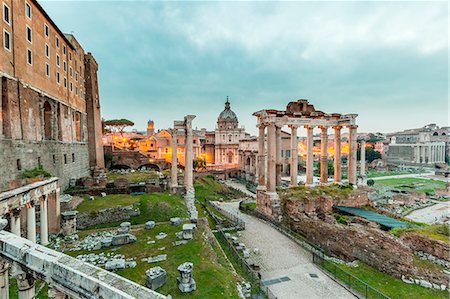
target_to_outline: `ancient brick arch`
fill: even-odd
[[[140,169],[145,166],[147,168],[155,169],[156,170],[161,171],[168,168],[170,164],[163,159],[150,159],[148,156],[144,155],[138,151],[116,151],[112,152],[113,156],[112,161],[110,168],[113,169]]]

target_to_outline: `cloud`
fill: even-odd
[[[88,51],[92,51],[100,65],[99,78],[103,116],[107,118],[126,117],[134,120],[138,128],[143,129],[148,119],[154,119],[158,128],[167,127],[187,113],[198,114],[194,125],[213,129],[227,94],[231,99],[233,108],[242,122],[252,133],[256,133],[253,111],[265,108],[283,109],[288,101],[308,97],[318,109],[329,112],[358,113],[361,131],[391,131],[411,127],[418,127],[431,122],[448,125],[448,75],[448,17],[447,2],[202,2],[42,2],[44,7],[64,31],[74,31],[77,38]]]

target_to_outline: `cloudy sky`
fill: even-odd
[[[359,130],[388,132],[435,123],[442,126],[449,124],[448,81],[448,6],[447,1],[435,2],[217,2],[85,1],[40,1],[43,7],[64,32],[72,32],[87,51],[92,52],[100,65],[99,78],[102,112],[104,119],[127,118],[135,122],[137,129],[144,129],[148,119],[154,119],[157,128],[167,128],[187,114],[196,114],[195,126],[213,129],[218,115],[222,111],[226,96],[230,97],[232,108],[238,116],[241,124],[251,133],[256,133],[254,111],[266,108],[283,109],[289,101],[304,98],[308,99],[320,110],[326,112],[359,113]]]

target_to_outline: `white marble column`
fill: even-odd
[[[321,139],[321,143],[320,164],[320,181],[323,185],[324,184],[328,182],[328,132],[327,134],[328,127],[322,126],[320,127],[321,131],[320,135]]]
[[[336,183],[340,183],[342,179],[341,160],[341,127],[339,126],[335,126],[334,128],[333,126],[334,132],[334,182]]]
[[[36,213],[34,203],[29,203],[29,205],[27,208],[27,239],[35,243],[36,241]]]
[[[18,298],[21,299],[34,299],[35,297],[35,279],[30,275],[24,272],[21,273],[16,276],[18,287]]]
[[[307,149],[306,170],[306,186],[312,186],[314,182],[313,179],[314,174],[313,171],[314,169],[313,162],[313,126],[304,126],[307,131],[307,136],[306,141],[307,145]]]
[[[259,125],[258,146],[258,186],[258,190],[266,190],[266,185],[265,187],[266,181],[265,170],[266,166],[265,151],[265,126],[263,125]]]
[[[171,142],[171,149],[172,153],[171,160],[171,185],[172,193],[177,191],[175,190],[178,186],[178,159],[177,154],[178,150],[177,143],[177,130],[172,128],[171,133],[172,137]]]
[[[20,237],[21,235],[21,225],[20,210],[18,209],[14,209],[10,214],[10,223],[11,233],[12,233]]]
[[[281,127],[277,126],[276,127],[276,186],[281,186],[282,182],[281,178],[282,174],[282,154],[281,156],[282,146],[281,144],[282,142]]]
[[[40,199],[40,231],[41,245],[48,245],[49,241],[48,240],[48,224],[47,195],[43,195]]]
[[[420,156],[421,152],[420,149],[420,145],[419,145],[415,147],[415,152],[416,156],[415,157],[415,161],[417,164],[420,163]]]
[[[271,192],[272,193],[276,192],[276,158],[277,154],[276,149],[276,127],[273,123],[268,126],[268,136],[267,147],[268,157],[267,182],[266,186],[267,188],[267,192]]]
[[[365,168],[366,152],[366,141],[364,140],[362,140],[360,146],[361,146],[360,151],[360,175],[364,177],[366,174]]]
[[[425,146],[421,146],[421,163],[426,163],[426,148]]]
[[[297,126],[291,125],[290,126],[291,130],[291,134],[290,155],[291,155],[290,160],[290,186],[293,187],[298,185],[298,143],[297,130]]]
[[[195,117],[195,115],[189,115],[185,117],[186,134],[185,151],[185,184],[186,190],[190,190],[193,189],[193,138],[192,121]]]
[[[8,299],[9,297],[9,269],[10,265],[6,260],[2,259],[0,259],[0,298],[3,299]]]
[[[355,125],[350,125],[349,128],[349,144],[348,165],[348,180],[350,184],[356,185],[357,159],[357,154],[356,156],[357,148],[357,126]]]

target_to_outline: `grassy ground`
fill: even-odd
[[[133,204],[139,207],[140,215],[133,217],[129,220],[132,224],[143,224],[148,221],[151,220],[158,222],[168,221],[173,217],[180,217],[182,218],[189,217],[185,207],[184,199],[180,196],[171,195],[167,192],[162,192],[160,193],[152,193],[133,196],[125,194],[115,195],[108,195],[105,197],[96,197],[93,201],[85,199],[76,209],[80,212],[91,212],[106,208],[110,208],[116,206],[125,206]],[[97,228],[111,227],[120,223],[110,223],[108,224],[99,225],[95,227]]]
[[[299,186],[287,189],[280,192],[280,198],[285,199],[296,199],[300,200],[311,199],[312,197],[316,197],[322,195],[326,195],[331,196],[334,198],[344,198],[348,196],[353,190],[353,188],[349,186],[331,185],[326,186],[317,186],[313,188],[309,188],[304,186]]]
[[[37,280],[35,284],[35,287],[36,295],[35,299],[46,299],[48,298],[47,293],[48,295],[48,287],[46,283],[42,281],[38,280]],[[18,288],[16,279],[10,277],[9,282],[9,299],[18,299]]]
[[[388,179],[376,180],[374,187],[389,187],[407,191],[428,192],[434,192],[438,188],[445,188],[445,182],[438,180],[431,180],[419,178],[394,178],[392,179]]]
[[[418,170],[412,170],[394,171],[382,171],[370,170],[366,172],[368,178],[381,177],[386,176],[390,176],[407,174],[422,173],[422,171]]]
[[[239,279],[236,274],[234,274],[230,265],[218,247],[214,240],[205,240],[202,236],[205,229],[201,224],[195,234],[195,239],[184,245],[175,246],[172,244],[176,239],[175,233],[181,230],[181,226],[172,226],[168,224],[158,224],[153,230],[146,230],[142,228],[136,228],[132,229],[132,233],[137,237],[137,242],[105,250],[91,251],[92,253],[109,252],[113,252],[116,254],[123,254],[127,258],[135,258],[137,264],[137,268],[124,269],[117,272],[118,274],[143,285],[145,281],[145,271],[154,266],[160,266],[167,271],[167,283],[156,291],[166,294],[170,294],[175,298],[237,298],[236,283]],[[188,261],[194,263],[193,277],[197,284],[197,290],[191,294],[182,294],[178,289],[176,283],[176,279],[179,275],[177,269],[178,265]],[[152,263],[142,262],[141,259],[146,257],[159,255],[160,254],[167,254],[167,260],[157,263]],[[158,240],[154,237],[160,232],[164,232],[169,235],[164,239]],[[73,256],[86,253],[85,251],[66,252]],[[156,244],[146,244],[150,240],[155,240]],[[91,232],[84,231],[83,235]],[[163,251],[158,249],[166,247]]]
[[[223,200],[225,201],[245,197],[245,195],[239,191],[230,188],[225,185],[218,182],[212,177],[206,176],[208,177],[201,178],[196,180],[194,186],[196,194],[196,198],[199,202],[204,203],[206,199],[211,200]]]
[[[144,181],[155,179],[159,177],[157,172],[155,171],[148,171],[144,172],[136,171],[135,172],[131,172],[124,174],[122,174],[114,172],[108,172],[107,175],[108,180],[114,180],[118,178],[124,178],[128,180],[131,183],[146,182]]]
[[[407,232],[412,232],[416,234],[423,235],[429,237],[433,239],[439,240],[447,243],[450,244],[450,237],[449,226],[444,224],[434,224],[432,225],[427,225],[415,228],[398,228],[391,230],[391,233],[397,237],[401,235],[402,233]]]
[[[410,285],[405,283],[399,279],[394,278],[391,276],[381,272],[363,263],[359,262],[359,267],[352,267],[344,265],[338,265],[343,269],[364,281],[368,284],[382,292],[389,297],[399,299],[408,299],[412,298],[417,299],[448,298],[448,291],[431,290],[415,285]]]

